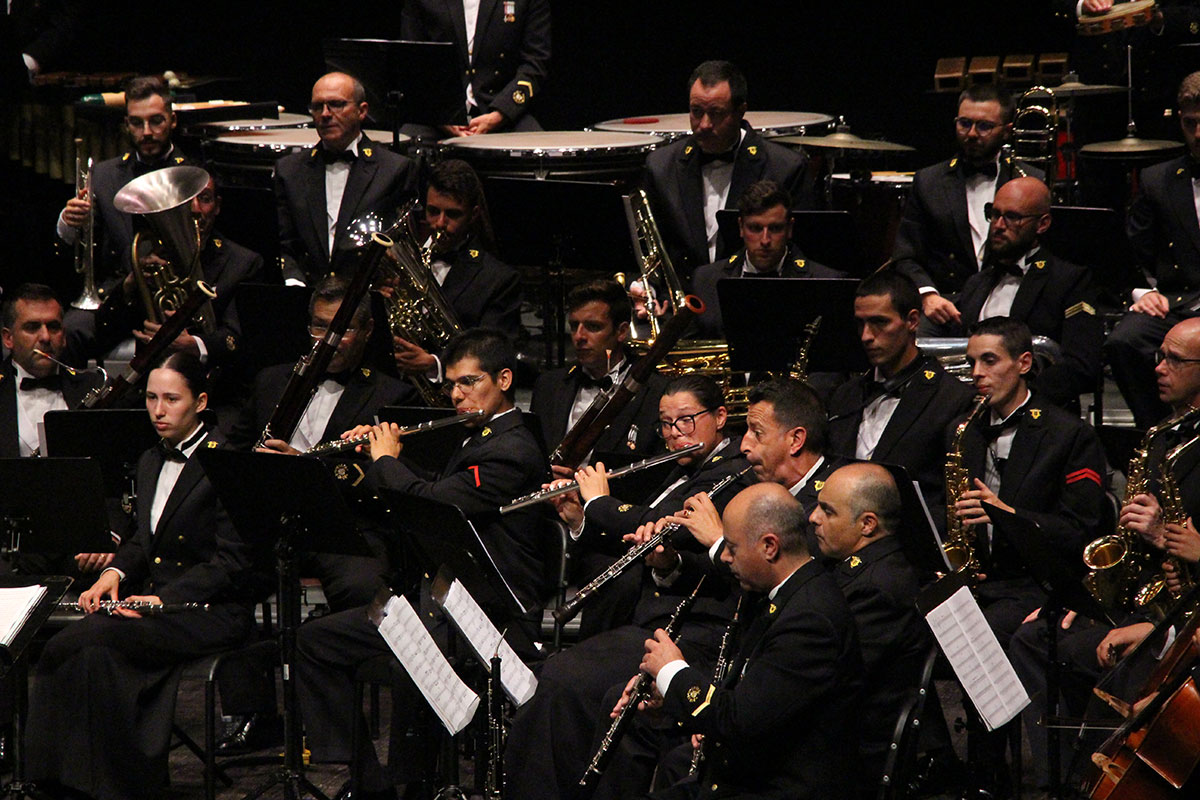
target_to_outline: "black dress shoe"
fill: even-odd
[[[283,744],[283,729],[282,718],[276,714],[255,713],[251,715],[234,718],[226,736],[217,746],[217,754],[223,756],[244,754]]]

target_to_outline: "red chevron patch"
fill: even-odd
[[[1065,481],[1067,485],[1083,480],[1090,480],[1094,482],[1099,486],[1103,485],[1099,474],[1094,470],[1090,468],[1084,468],[1068,474]]]

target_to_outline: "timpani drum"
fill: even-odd
[[[858,233],[862,262],[872,269],[881,265],[890,258],[906,200],[911,191],[913,176],[911,172],[876,171],[871,173],[869,182],[864,176],[836,173],[832,175],[832,204],[834,209],[848,211]]]
[[[745,119],[759,134],[766,138],[789,135],[814,135],[829,132],[835,120],[828,114],[812,112],[761,111],[746,111]],[[671,114],[605,120],[593,126],[596,131],[625,132],[634,132],[660,136],[669,141],[692,134],[688,113]]]
[[[286,154],[306,151],[319,143],[319,135],[315,128],[292,128],[252,129],[230,131],[206,141],[204,145],[206,158],[212,162],[213,170],[224,185],[271,188],[275,161]],[[393,136],[392,131],[366,130],[365,135],[376,143],[389,147]],[[407,144],[409,137],[401,134],[400,141],[402,150]]]
[[[482,177],[519,177],[545,179],[616,182],[622,184],[632,184],[638,180],[647,154],[664,141],[661,137],[639,133],[622,133],[595,131],[532,131],[491,134],[446,139],[439,142],[441,159],[460,158],[470,163]]]
[[[308,115],[284,112],[280,112],[277,118],[258,118],[226,120],[202,123],[192,126],[202,135],[208,137],[214,137],[233,132],[255,131],[312,127],[312,118]]]

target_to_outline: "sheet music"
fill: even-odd
[[[441,605],[463,636],[467,639],[479,660],[490,671],[492,655],[498,653],[501,659],[501,682],[505,692],[518,707],[533,695],[537,685],[536,678],[511,647],[460,581],[456,578],[451,584]]]
[[[969,589],[964,586],[927,614],[926,619],[958,678],[989,729],[994,730],[1012,719],[1031,701]]]
[[[44,585],[32,585],[32,586],[0,588],[0,645],[10,646],[36,606],[46,594],[47,590]]]
[[[480,701],[478,696],[459,678],[406,598],[392,596],[383,608],[384,618],[378,623],[378,630],[447,729],[453,734],[460,732],[473,718]]]

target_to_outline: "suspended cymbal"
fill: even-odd
[[[772,139],[773,142],[789,145],[849,150],[887,152],[912,152],[916,148],[883,140],[864,139],[846,131],[840,131],[832,134],[821,136],[786,136]]]
[[[1099,84],[1091,85],[1076,81],[1067,81],[1059,86],[1050,88],[1055,96],[1060,98],[1081,97],[1099,95],[1123,93],[1128,91],[1127,87],[1118,85],[1109,85]]]
[[[1088,156],[1114,158],[1134,158],[1168,154],[1183,150],[1185,146],[1180,142],[1168,140],[1159,140],[1141,139],[1135,136],[1128,136],[1122,139],[1110,141],[1091,143],[1080,148],[1081,155]]]

